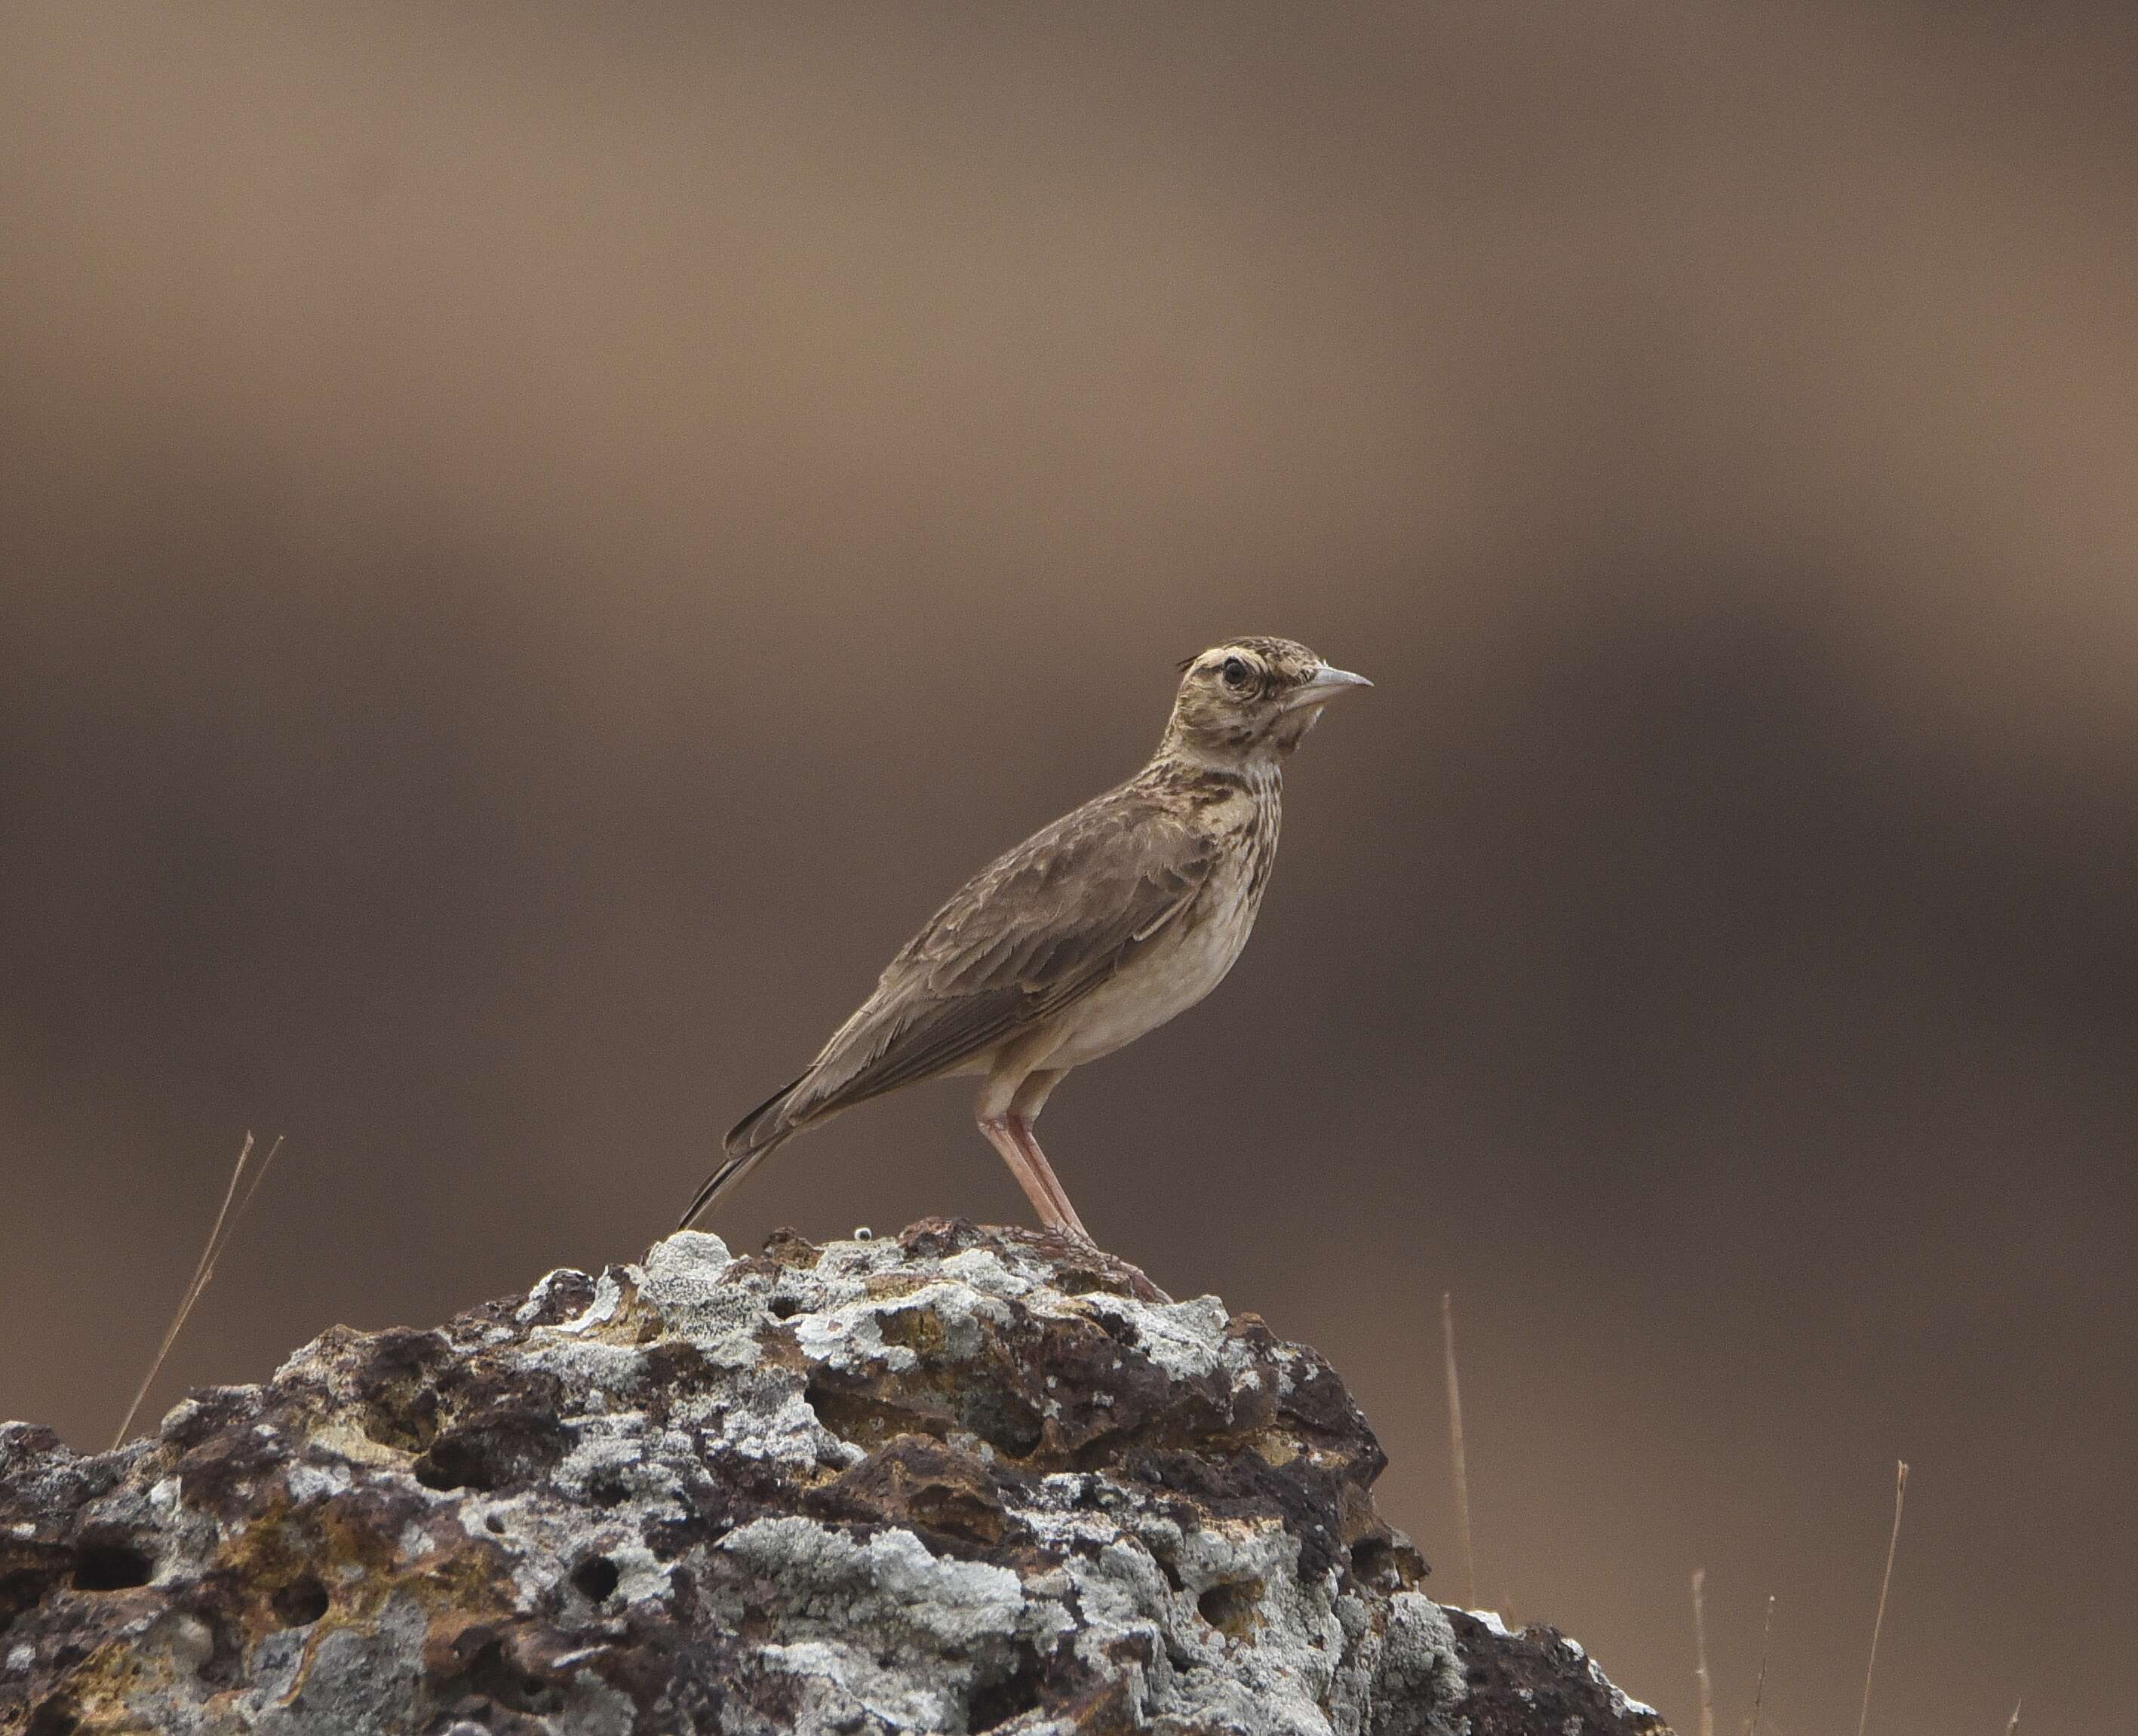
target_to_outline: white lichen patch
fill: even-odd
[[[1110,1317],[1132,1328],[1135,1348],[1174,1379],[1198,1379],[1219,1371],[1228,1315],[1220,1299],[1208,1295],[1179,1303],[1150,1304],[1126,1297],[1080,1298],[1089,1312]]]
[[[945,1276],[984,1295],[1006,1300],[1023,1299],[1042,1287],[1039,1280],[1028,1273],[1012,1270],[998,1254],[988,1249],[970,1249],[941,1261],[939,1269]]]
[[[627,1414],[583,1419],[575,1426],[574,1444],[552,1475],[560,1493],[598,1505],[612,1495],[631,1500],[635,1512],[648,1516],[681,1516],[685,1480],[676,1466],[690,1462],[695,1444],[686,1431],[654,1431],[642,1416]]]
[[[300,1464],[290,1466],[286,1475],[286,1483],[292,1499],[300,1502],[326,1499],[347,1492],[353,1485],[352,1474],[347,1465],[331,1462],[324,1465]]]
[[[1417,1704],[1453,1705],[1463,1694],[1462,1673],[1452,1628],[1446,1612],[1426,1596],[1401,1591],[1389,1599],[1375,1671],[1377,1695],[1383,1699]]]
[[[988,1329],[1007,1326],[1013,1317],[1009,1305],[997,1295],[960,1283],[937,1282],[925,1285],[904,1297],[881,1305],[879,1312],[886,1315],[915,1309],[933,1314],[942,1334],[941,1355],[954,1363],[969,1360],[980,1353]]]
[[[815,1641],[769,1643],[758,1651],[756,1667],[792,1680],[799,1729],[841,1732],[842,1736],[864,1736],[864,1733],[944,1732],[957,1728],[969,1687],[969,1673],[935,1679],[918,1678],[910,1670],[882,1664],[864,1646]]]
[[[910,1531],[886,1530],[862,1543],[807,1518],[780,1517],[758,1520],[728,1535],[719,1548],[769,1583],[769,1603],[791,1618],[798,1632],[826,1636],[904,1633],[945,1649],[967,1647],[986,1637],[1007,1639],[1016,1631],[1025,1602],[1018,1574],[986,1563],[943,1559],[932,1555]]]
[[[634,1543],[612,1547],[605,1554],[619,1574],[613,1596],[620,1604],[630,1606],[666,1600],[673,1592],[673,1566],[657,1558],[651,1550]]]
[[[902,1344],[886,1344],[881,1320],[874,1309],[849,1308],[803,1318],[797,1323],[796,1337],[804,1356],[812,1362],[842,1373],[858,1373],[874,1363],[896,1373],[913,1368],[919,1360],[914,1350]]]
[[[605,1412],[613,1407],[614,1400],[637,1396],[645,1375],[645,1351],[637,1344],[612,1343],[598,1338],[555,1337],[570,1328],[539,1329],[519,1360],[528,1368],[554,1374],[591,1400],[588,1408]]]
[[[583,1334],[614,1319],[622,1300],[622,1286],[613,1270],[604,1271],[598,1281],[595,1295],[587,1308],[573,1319],[549,1329],[568,1334]]]
[[[859,1462],[866,1453],[827,1431],[808,1403],[801,1381],[783,1372],[768,1376],[737,1397],[722,1413],[717,1433],[708,1441],[708,1454],[729,1454],[763,1461],[791,1471],[805,1473],[820,1465],[842,1466]]]
[[[515,1324],[523,1327],[530,1324],[547,1309],[560,1285],[588,1281],[587,1274],[571,1268],[558,1268],[549,1272],[531,1288],[524,1302],[514,1311],[513,1319]]]
[[[735,1282],[731,1272],[735,1261],[719,1236],[684,1231],[657,1243],[647,1255],[639,1284],[641,1299],[657,1313],[665,1328],[693,1343],[715,1367],[741,1368],[752,1366],[761,1355],[755,1334],[766,1323],[767,1297],[761,1284]]]

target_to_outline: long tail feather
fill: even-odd
[[[727,1159],[712,1173],[697,1192],[677,1226],[678,1231],[689,1229],[720,1194],[733,1186],[767,1153],[762,1151]]]
[[[689,1229],[720,1195],[734,1187],[780,1143],[799,1129],[786,1119],[786,1111],[795,1092],[803,1081],[798,1078],[740,1119],[726,1136],[724,1144],[727,1156],[697,1192],[679,1223],[678,1230]]]

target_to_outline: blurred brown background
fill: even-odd
[[[1779,1596],[1765,1728],[1789,1736],[1850,1726],[1901,1456],[1915,1465],[1872,1722],[1890,1736],[2001,1730],[2128,1731],[2138,1621],[2133,1039],[2138,1038],[2138,249],[2131,129],[2138,36],[2126,7],[1510,5],[925,9],[8,7],[0,47],[0,1159],[11,1204],[0,1273],[0,1409],[102,1444],[183,1284],[243,1130],[289,1135],[284,1161],[160,1386],[256,1378],[327,1323],[427,1323],[559,1265],[632,1257],[673,1219],[730,1121],[803,1061],[916,920],[980,861],[1137,764],[1159,729],[1178,657],[1234,631],[1286,631],[1377,680],[1295,763],[1281,871],[1242,968],[1208,1005],[1064,1090],[1047,1144],[1096,1231],[1181,1295],[1213,1289],[1332,1357],[1392,1450],[1384,1499],[1459,1593],[1438,1360],[1437,1298],[1457,1295],[1483,1598],[1577,1633],[1631,1689],[1696,1729],[1686,1573],[1704,1564],[1721,1729],[1749,1710],[1765,1596]],[[715,1226],[731,1239],[1024,1210],[954,1085],[882,1103],[782,1153]]]

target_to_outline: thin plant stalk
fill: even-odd
[[[1695,1569],[1690,1577],[1696,1640],[1696,1675],[1699,1687],[1701,1736],[1714,1736],[1711,1678],[1708,1665],[1705,1636],[1704,1611],[1704,1569]]]
[[[1451,1292],[1443,1292],[1442,1301],[1445,1378],[1448,1409],[1459,1548],[1465,1574],[1465,1608],[1477,1607],[1477,1581],[1455,1342],[1455,1333]]]
[[[1876,1615],[1861,1707],[1857,1736],[1865,1736],[1875,1665],[1901,1527],[1908,1467],[1905,1460],[1896,1461],[1896,1477],[1894,1514],[1887,1555]]]
[[[112,1440],[111,1451],[123,1445],[140,1409],[190,1314],[212,1280],[216,1262],[229,1244],[284,1142],[279,1135],[261,1160],[241,1198],[239,1193],[255,1148],[255,1138],[248,1130],[232,1171],[222,1201],[194,1272],[168,1324],[154,1357]]]
[[[2023,1699],[2015,1699],[2015,1704],[2008,1723],[2005,1736],[2014,1736],[2018,1728]]]
[[[1763,1629],[1762,1646],[1754,1703],[1746,1736],[1757,1736],[1764,1695],[1764,1686],[1769,1655],[1772,1623],[1775,1602],[1774,1595],[1770,1594],[1767,1601]]]

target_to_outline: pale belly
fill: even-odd
[[[1110,1054],[1196,1004],[1218,985],[1239,957],[1252,927],[1254,912],[1236,895],[1208,919],[1169,944],[1152,948],[1067,1010],[1056,1021],[1060,1040],[1042,1063],[1050,1069],[1068,1069]]]

